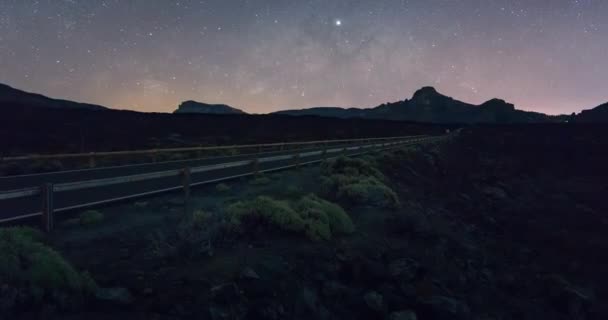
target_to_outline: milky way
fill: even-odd
[[[211,103],[225,103],[255,113],[316,106],[367,107],[408,98],[418,88],[430,84],[443,93],[471,103],[479,103],[494,97],[503,98],[523,109],[552,113],[568,113],[595,106],[608,100],[608,0],[527,0],[509,1],[487,0],[368,0],[210,0],[206,1],[98,0],[48,0],[44,1],[0,0],[0,82],[25,90],[57,97],[141,111],[173,111],[180,101],[191,99]]]

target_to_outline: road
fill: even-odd
[[[319,147],[314,148],[304,148],[279,151],[245,154],[230,156],[212,157],[184,160],[117,166],[55,172],[4,177],[0,177],[0,192],[31,187],[38,187],[45,183],[64,183],[80,181],[100,179],[114,177],[135,175],[144,173],[164,171],[205,166],[247,160],[251,160],[256,157],[261,158],[281,155],[292,154],[297,151],[302,152],[319,151],[323,149]],[[353,147],[352,144],[341,144],[330,147],[335,148]]]
[[[0,178],[0,223],[36,216],[42,214],[42,197],[40,193],[40,186],[50,182],[54,184],[53,202],[54,212],[59,212],[98,205],[117,201],[183,189],[183,175],[180,171],[184,168],[191,168],[190,182],[191,186],[211,183],[251,175],[257,171],[266,172],[281,170],[305,164],[319,162],[324,159],[344,155],[352,156],[366,153],[384,148],[392,148],[403,145],[427,142],[443,138],[441,137],[410,137],[399,141],[331,146],[327,149],[318,147],[313,148],[200,159],[81,170]]]

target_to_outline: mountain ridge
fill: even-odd
[[[36,108],[74,109],[103,110],[110,109],[103,106],[93,104],[70,101],[70,100],[57,99],[51,98],[41,94],[33,93],[17,89],[5,84],[0,83],[0,104],[6,104],[31,107]]]
[[[178,107],[173,113],[176,114],[234,114],[248,114],[242,110],[223,104],[208,104],[192,100],[188,100],[181,103]]]
[[[608,123],[608,102],[594,108],[570,115],[549,115],[541,113],[516,109],[514,105],[504,100],[495,98],[478,105],[463,102],[438,92],[434,87],[426,86],[415,91],[411,98],[396,102],[386,103],[370,108],[313,107],[309,108],[284,110],[268,113],[273,114],[293,116],[312,116],[342,118],[378,119],[446,124],[451,123],[553,123],[558,122],[601,123]],[[55,99],[39,94],[16,89],[8,85],[0,83],[0,105],[32,109],[41,108],[47,108],[73,110],[77,109],[92,110],[115,110],[103,106],[60,99]],[[223,104],[210,104],[189,100],[181,103],[173,113],[178,114],[249,114],[245,111]]]
[[[582,112],[575,116],[575,122],[582,123],[603,123],[608,122],[608,102],[605,103],[591,109],[587,109],[582,111]]]
[[[545,114],[520,110],[516,109],[514,105],[503,100],[495,98],[478,105],[471,104],[457,100],[449,96],[439,93],[434,87],[426,86],[416,91],[410,99],[389,103],[382,104],[376,107],[366,109],[352,108],[316,108],[279,111],[275,113],[298,116],[303,115],[332,116],[343,118],[359,118],[382,119],[437,123],[523,123],[546,122],[559,122],[563,120],[563,116],[550,116]]]

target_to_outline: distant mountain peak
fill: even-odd
[[[429,86],[426,86],[416,91],[412,97],[411,101],[416,104],[420,104],[427,105],[436,103],[438,100],[451,99],[451,98],[444,95],[440,93],[433,87]]]
[[[480,105],[481,108],[489,108],[497,110],[515,110],[515,106],[513,104],[509,103],[504,100],[496,98],[494,98],[487,101]]]
[[[434,87],[430,86],[425,86],[419,89],[414,93],[414,97],[418,95],[420,95],[439,94],[437,90]]]
[[[438,92],[434,87],[430,86],[425,86],[415,92],[412,98],[412,100],[419,99],[423,99],[430,98],[436,96],[444,96]]]
[[[239,109],[234,108],[230,106],[222,104],[208,104],[190,100],[182,102],[179,106],[177,110],[174,111],[174,113],[188,113],[211,114],[245,114],[245,112]]]

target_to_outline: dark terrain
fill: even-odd
[[[88,270],[101,288],[113,288],[79,306],[71,305],[70,317],[48,308],[41,314],[45,319],[75,319],[85,317],[94,319],[416,319],[476,319],[608,319],[608,280],[603,273],[608,261],[608,221],[604,196],[608,193],[608,135],[604,126],[519,125],[466,127],[456,139],[440,144],[387,152],[359,161],[342,160],[317,167],[198,189],[190,207],[204,217],[201,230],[184,223],[184,209],[179,195],[143,200],[137,203],[102,209],[106,219],[95,225],[68,218],[47,241],[80,270]],[[234,209],[261,195],[291,202],[311,192],[341,205],[353,221],[356,229],[348,234],[336,234],[326,240],[310,239],[299,233],[282,230],[283,226],[252,219],[239,234],[228,232],[222,227],[231,224]],[[348,193],[333,193],[325,187],[335,174],[356,184],[360,194],[351,198]],[[382,189],[363,185],[375,176],[396,192],[396,199]],[[282,210],[283,204],[263,210]],[[36,317],[30,312],[22,318]],[[256,201],[244,206],[255,207]]]
[[[17,109],[0,108],[0,136],[2,140],[0,152],[3,156],[30,154],[67,153],[149,149],[159,148],[219,145],[254,144],[280,142],[362,138],[433,134],[443,133],[448,126],[442,126],[383,120],[344,119],[312,117],[295,117],[275,115],[223,115],[146,113],[113,110],[101,111],[43,109],[22,107]]]

